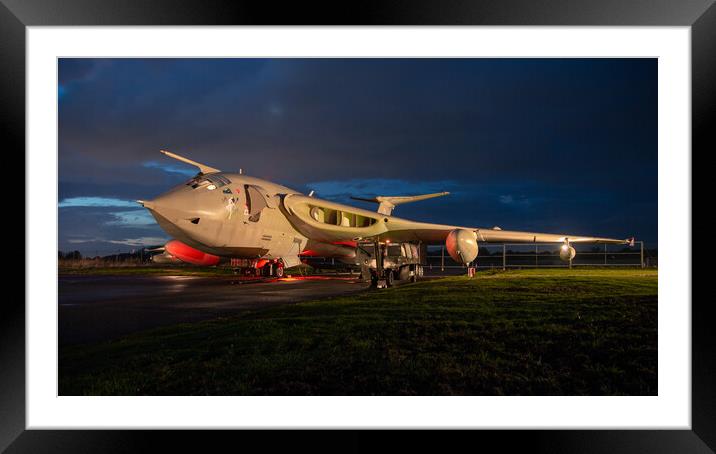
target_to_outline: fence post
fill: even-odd
[[[443,245],[441,248],[441,272],[444,272],[444,251],[445,247]]]
[[[607,265],[607,243],[604,243],[604,265]]]
[[[503,244],[503,265],[502,267],[503,271],[506,270],[506,244]]]
[[[640,261],[642,270],[644,267],[645,269],[644,256],[644,242],[642,241],[640,241]]]

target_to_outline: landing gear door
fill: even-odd
[[[249,221],[258,222],[260,218],[263,208],[276,209],[276,203],[274,199],[266,193],[266,192],[262,187],[255,185],[244,185],[246,200],[246,209],[249,217]]]
[[[257,185],[245,185],[246,192],[252,201],[263,204],[263,207],[267,207],[272,209],[276,208],[276,204],[272,197],[267,193],[265,189]]]

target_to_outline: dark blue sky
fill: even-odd
[[[157,153],[163,147],[226,171],[243,168],[245,173],[306,191],[314,188],[320,197],[346,202],[349,195],[402,195],[449,190],[451,196],[397,207],[395,215],[412,219],[470,226],[606,236],[621,238],[633,235],[655,245],[657,237],[657,59],[59,59],[59,248],[93,255],[128,250],[168,239],[151,217],[132,200],[151,198],[188,178],[196,170]]]

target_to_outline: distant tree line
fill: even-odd
[[[58,259],[61,260],[74,261],[91,260],[120,262],[149,262],[151,257],[152,253],[147,251],[148,248],[141,248],[130,252],[119,252],[112,254],[101,256],[97,255],[93,256],[89,255],[85,257],[79,250],[70,251],[66,252],[61,250],[58,251]]]

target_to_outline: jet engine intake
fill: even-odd
[[[478,249],[477,236],[475,232],[467,229],[455,229],[450,232],[446,239],[446,248],[451,258],[458,263],[467,264],[475,260],[478,254]]]

